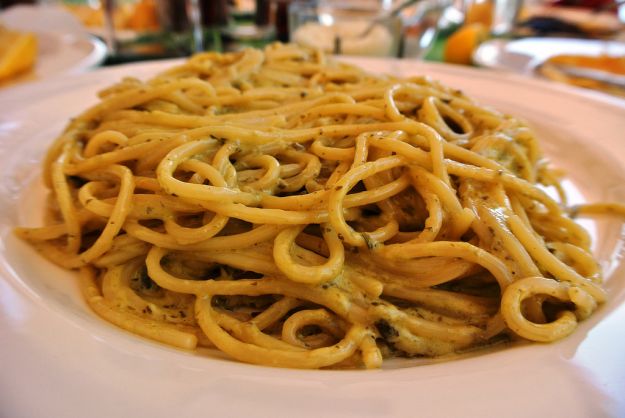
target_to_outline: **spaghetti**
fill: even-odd
[[[546,166],[531,130],[521,121],[475,103],[461,92],[424,77],[404,78],[371,75],[350,65],[331,61],[320,52],[277,43],[261,51],[252,49],[230,54],[202,53],[144,83],[130,77],[100,93],[101,101],[74,119],[50,149],[44,162],[44,179],[51,192],[48,226],[16,229],[16,233],[62,267],[79,270],[85,299],[98,315],[124,329],[178,347],[213,346],[240,361],[283,367],[379,367],[388,356],[442,356],[508,339],[553,341],[567,336],[605,300],[599,267],[590,253],[589,235],[538,184],[559,186],[557,178]],[[588,212],[625,212],[622,204],[589,207]]]

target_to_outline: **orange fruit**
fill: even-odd
[[[37,54],[37,39],[34,34],[10,30],[0,26],[0,80],[7,79],[26,71],[33,67]]]
[[[444,50],[444,61],[449,63],[469,65],[472,63],[472,53],[480,43],[487,39],[489,32],[487,26],[481,23],[471,23],[461,27],[448,38]]]
[[[469,7],[466,13],[465,24],[477,23],[481,23],[488,27],[490,27],[492,23],[493,15],[493,0],[481,0],[477,1],[474,1]]]
[[[159,23],[157,7],[154,0],[142,0],[135,6],[134,10],[128,20],[127,25],[128,29],[141,30],[155,30],[159,28]]]

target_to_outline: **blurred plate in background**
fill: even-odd
[[[473,62],[479,66],[502,70],[506,70],[522,74],[533,75],[535,67],[552,56],[563,54],[572,54],[593,56],[606,55],[625,55],[625,43],[610,41],[564,38],[526,38],[511,41],[495,39],[482,43],[473,54]]]
[[[88,33],[72,15],[60,8],[44,6],[15,6],[4,11],[0,16],[0,24],[14,30],[34,33],[38,41],[38,52],[35,67],[29,72],[12,79],[9,83],[46,78],[63,73],[78,73],[101,64],[107,56],[106,47],[102,41]]]
[[[68,72],[75,73],[97,66],[104,61],[106,54],[106,47],[102,41],[92,36],[77,37],[71,34],[63,34],[41,31],[43,32],[35,32],[39,40],[39,58],[34,70],[36,78],[41,78],[60,73]]]

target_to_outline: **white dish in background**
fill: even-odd
[[[78,37],[72,34],[62,34],[54,32],[36,32],[39,43],[39,53],[36,64],[34,69],[35,77],[39,79],[62,73],[70,73],[75,74],[95,67],[102,63],[106,57],[107,52],[105,44],[96,37],[90,36]]]
[[[63,73],[76,74],[97,66],[103,62],[107,54],[106,46],[101,40],[94,36],[89,34],[73,15],[59,7],[43,6],[14,6],[0,13],[0,23],[11,29],[32,32],[36,35],[38,42],[38,53],[33,70],[8,81],[13,84],[16,82],[43,79]]]
[[[592,33],[600,33],[605,34],[616,33],[622,29],[623,21],[620,17],[625,11],[625,7],[621,4],[614,9],[609,9],[602,11],[589,9],[582,7],[560,6],[552,6],[548,4],[542,4],[535,2],[529,2],[522,12],[521,20],[525,20],[533,17],[543,17],[554,18],[570,24],[575,25],[585,31]],[[614,12],[616,8],[617,13]]]
[[[535,66],[552,56],[560,54],[574,54],[595,56],[603,54],[625,56],[625,43],[621,42],[564,38],[525,38],[511,41],[495,39],[484,42],[477,48],[473,55],[473,62],[479,66],[496,69],[511,71],[532,76]]]
[[[338,417],[427,417],[541,416],[584,417],[625,416],[625,266],[622,262],[623,238],[618,220],[594,222],[595,252],[606,270],[608,301],[588,320],[583,322],[572,336],[552,344],[536,344],[507,348],[455,361],[411,367],[412,361],[394,361],[388,369],[373,371],[307,371],[270,368],[237,363],[212,354],[181,351],[127,333],[100,319],[87,308],[78,291],[74,275],[43,260],[33,249],[13,237],[11,230],[17,224],[34,223],[43,202],[43,191],[37,182],[41,157],[68,119],[96,101],[95,92],[128,74],[145,79],[172,63],[150,63],[116,67],[74,77],[62,77],[13,89],[0,98],[0,139],[0,283],[0,333],[3,369],[0,375],[0,403],[3,417],[76,417],[149,416],[153,418],[205,416]],[[620,101],[510,74],[402,60],[352,59],[370,71],[405,75],[427,74],[505,112],[527,119],[539,133],[544,151],[554,163],[568,172],[574,200],[625,200],[625,144],[621,138],[625,127],[625,105]]]

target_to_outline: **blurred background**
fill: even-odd
[[[34,61],[45,47],[67,52],[76,46],[65,43],[70,32],[75,42],[80,36],[88,36],[100,56],[97,60],[92,50],[89,65],[111,65],[135,61],[187,56],[198,51],[233,51],[250,46],[260,47],[275,41],[290,42],[321,49],[333,54],[378,56],[437,61],[465,65],[477,65],[521,72],[536,72],[536,60],[543,61],[558,51],[565,53],[587,50],[591,56],[622,55],[621,62],[607,67],[622,67],[625,76],[625,54],[623,48],[625,37],[625,0],[226,0],[0,0],[0,83],[6,59],[19,61],[8,70],[27,67],[29,53]],[[60,45],[52,45],[53,34],[60,36]],[[31,33],[35,40],[23,40],[23,33]]]

